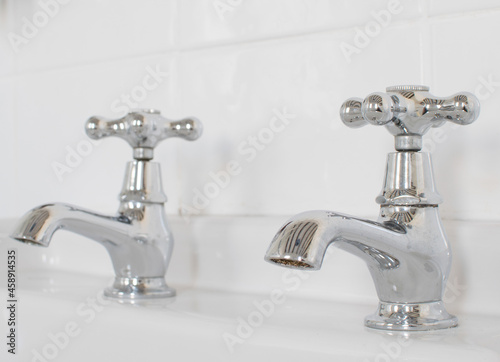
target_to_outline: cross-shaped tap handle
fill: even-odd
[[[370,94],[363,100],[359,98],[350,98],[343,103],[340,110],[340,116],[342,120],[348,127],[357,128],[370,124],[375,125],[384,125],[395,138],[395,146],[397,151],[419,151],[422,147],[422,136],[432,127],[438,127],[449,121],[461,125],[467,125],[476,120],[479,114],[480,106],[477,97],[467,92],[461,92],[449,97],[441,98],[431,95],[427,86],[404,85],[388,87],[386,93],[380,92]]]
[[[176,121],[167,119],[162,116],[159,111],[151,109],[144,109],[142,110],[135,110],[130,112],[122,118],[115,120],[110,120],[96,116],[91,117],[86,124],[86,132],[89,137],[93,139],[100,139],[105,137],[114,136],[122,138],[132,146],[133,150],[133,157],[138,160],[149,160],[153,158],[153,150],[159,142],[167,138],[174,137],[179,137],[189,140],[195,140],[201,136],[203,127],[200,121],[195,118],[188,118]]]

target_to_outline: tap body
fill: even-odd
[[[120,198],[121,202],[116,216],[106,216],[71,205],[58,203],[44,205],[34,208],[22,217],[11,236],[22,242],[48,247],[56,230],[66,230],[89,238],[103,245],[109,253],[115,272],[115,280],[112,287],[105,289],[104,294],[109,297],[128,299],[166,297],[175,295],[175,291],[167,286],[164,278],[173,249],[173,238],[168,226],[164,211],[165,196],[162,190],[159,164],[153,162],[136,160],[128,164],[125,180]]]
[[[383,190],[376,201],[381,204],[378,221],[366,220],[335,212],[325,211],[312,211],[299,214],[288,220],[275,236],[265,256],[266,260],[288,267],[315,270],[320,269],[326,250],[331,244],[365,260],[371,274],[380,302],[377,312],[365,319],[365,325],[375,328],[394,330],[422,330],[457,326],[457,319],[446,312],[442,299],[451,264],[451,251],[439,217],[438,204],[441,199],[434,186],[430,155],[422,152],[396,152],[389,154]]]

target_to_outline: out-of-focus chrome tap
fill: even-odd
[[[112,286],[103,292],[106,296],[126,301],[148,298],[157,298],[175,296],[175,290],[167,286],[164,278],[172,252],[173,239],[164,214],[164,204],[167,200],[162,188],[160,165],[151,161],[153,157],[153,149],[161,140],[171,137],[179,137],[189,140],[195,140],[202,134],[202,124],[195,118],[172,121],[162,117],[158,110],[134,110],[118,120],[108,120],[98,117],[91,117],[86,124],[86,134],[96,140],[108,136],[115,136],[125,139],[133,148],[133,161],[128,163],[123,187],[119,197],[120,205],[116,216],[106,216],[71,205],[58,203],[43,205],[33,209],[23,216],[11,236],[20,241],[36,245],[48,246],[54,233],[61,229],[70,231],[85,236],[98,242],[106,248],[111,258],[115,272],[115,280]]]
[[[458,322],[456,317],[448,314],[442,301],[444,291],[451,264],[451,251],[438,212],[438,205],[442,201],[434,185],[430,155],[422,152],[422,136],[432,127],[438,127],[449,121],[462,125],[471,124],[479,115],[479,103],[476,97],[469,93],[459,93],[447,98],[438,98],[431,95],[426,86],[395,86],[387,88],[387,93],[373,93],[364,99],[352,98],[344,102],[340,110],[341,119],[348,127],[357,128],[368,124],[384,125],[395,138],[395,152],[388,155],[385,179],[381,193],[375,201],[381,205],[378,222],[327,211],[314,211],[302,213],[293,217],[278,231],[265,256],[267,261],[288,267],[315,270],[320,269],[327,247],[332,244],[362,258],[367,264],[375,285],[380,301],[377,311],[365,319],[365,325],[373,328],[391,330],[427,330],[454,327]]]

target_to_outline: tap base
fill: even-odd
[[[174,297],[176,293],[175,289],[168,287],[165,281],[164,277],[144,278],[134,278],[116,277],[112,286],[104,290],[104,296],[114,299],[117,299],[124,302],[133,302],[139,300],[150,299],[167,298]]]
[[[374,314],[370,315],[365,318],[365,326],[370,328],[395,331],[424,331],[451,328],[458,326],[458,320],[455,316],[448,313],[442,301],[437,302],[419,303],[394,303],[380,302],[377,310]]]

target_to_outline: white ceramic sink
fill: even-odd
[[[445,298],[450,311],[459,315],[460,327],[453,329],[433,332],[387,333],[368,329],[363,326],[363,318],[375,309],[377,300],[368,272],[362,262],[342,251],[332,248],[321,271],[296,273],[265,263],[262,259],[270,238],[285,218],[225,218],[170,219],[177,242],[167,280],[178,292],[177,297],[164,301],[140,305],[124,305],[102,299],[101,292],[113,279],[113,272],[105,250],[97,244],[69,233],[57,233],[49,248],[34,247],[9,240],[6,235],[10,223],[1,226],[4,232],[0,240],[0,261],[4,265],[7,249],[16,248],[18,256],[17,356],[12,356],[6,352],[6,343],[1,342],[0,361],[192,361],[196,360],[235,361],[275,360],[301,361],[500,361],[500,316],[493,313],[499,294],[498,290],[482,291],[487,285],[500,290],[500,285],[486,282],[499,266],[491,264],[483,274],[474,269],[479,257],[485,263],[496,257],[476,246],[476,256],[467,245],[468,233],[476,235],[478,229],[485,233],[479,241],[484,249],[493,239],[497,225],[446,223],[457,261],[450,279],[455,284]],[[6,277],[0,276],[0,297],[6,302]],[[5,308],[0,322],[2,331],[7,329],[7,313]]]

